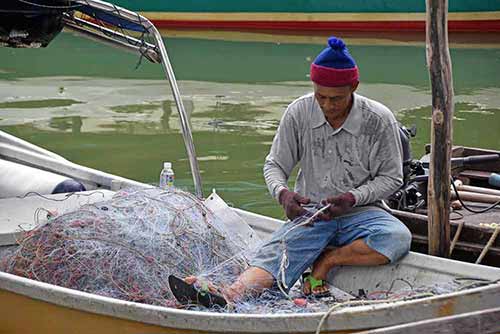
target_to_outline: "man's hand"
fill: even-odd
[[[327,198],[327,199],[322,201],[322,204],[325,205],[330,204],[330,207],[323,213],[318,216],[318,220],[331,220],[335,217],[340,216],[347,213],[352,209],[355,204],[355,198],[353,194],[349,192],[347,192],[340,195]]]
[[[295,219],[295,218],[304,214],[307,212],[300,204],[308,204],[310,201],[310,199],[302,196],[295,192],[293,192],[287,189],[283,189],[279,194],[279,202],[283,207],[285,211],[286,216],[291,220]]]

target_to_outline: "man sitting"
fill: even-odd
[[[271,239],[264,244],[250,263],[250,267],[241,274],[232,285],[219,291],[220,296],[212,300],[233,302],[248,294],[260,294],[263,290],[276,286],[287,292],[300,277],[305,270],[312,266],[312,273],[306,277],[303,289],[305,294],[322,295],[329,290],[326,281],[327,274],[333,267],[343,265],[379,265],[396,261],[409,251],[411,240],[411,233],[399,220],[377,206],[378,202],[398,190],[402,183],[402,152],[397,121],[391,111],[380,103],[355,93],[359,83],[358,67],[341,39],[330,37],[326,48],[315,59],[309,71],[315,92],[300,97],[289,105],[282,118],[264,167],[264,177],[271,193],[283,207],[287,216],[291,221],[273,233]],[[308,213],[305,205],[330,205],[310,224],[302,226],[303,219],[296,219]],[[288,189],[287,181],[296,164],[300,166],[294,191]],[[184,282],[191,285],[196,281],[196,277],[187,277]]]

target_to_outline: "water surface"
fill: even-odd
[[[173,162],[177,186],[192,190],[192,180],[180,131],[179,119],[167,82],[162,79],[161,68],[133,55],[68,34],[63,32],[48,48],[40,50],[0,49],[0,129],[56,152],[77,163],[149,183],[156,183],[164,160]],[[323,47],[323,37],[262,34],[167,32],[166,42],[190,119],[202,176],[205,195],[214,187],[226,201],[237,207],[276,217],[283,217],[281,210],[268,193],[262,175],[263,161],[268,152],[280,118],[288,103],[311,90],[308,74],[309,64]],[[417,124],[418,133],[412,144],[415,157],[423,154],[423,145],[429,141],[431,103],[423,37],[406,35],[383,37],[348,35],[346,40],[360,68],[361,82],[359,93],[378,100],[391,108],[402,123],[409,125]],[[484,35],[481,39],[459,34],[450,39],[455,92],[454,144],[500,149],[500,37]]]

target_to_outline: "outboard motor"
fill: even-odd
[[[403,157],[403,166],[404,184],[399,190],[387,198],[387,204],[393,209],[408,211],[414,212],[426,204],[427,194],[429,167],[429,162],[425,160],[413,160],[411,156],[410,138],[415,136],[416,132],[415,125],[410,129],[400,125],[400,136],[402,145]],[[452,168],[470,166],[500,160],[500,155],[495,153],[491,154],[451,158],[451,164]]]
[[[65,11],[71,10],[71,1],[67,0],[32,0],[24,2],[17,0],[0,0],[0,46],[14,47],[19,48],[33,48],[46,47],[53,38],[62,30],[63,26],[62,18]]]
[[[427,182],[414,182],[417,175],[422,175],[426,173],[419,160],[412,160],[412,156],[410,142],[410,138],[416,136],[416,127],[415,125],[410,128],[400,125],[399,130],[402,147],[403,159],[403,186],[388,198],[387,202],[390,207],[394,209],[412,211],[425,204],[425,197]]]

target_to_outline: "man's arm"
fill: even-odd
[[[265,160],[263,171],[265,181],[272,196],[279,201],[279,194],[284,189],[288,189],[287,182],[290,175],[293,169],[297,164],[300,159],[299,155],[299,131],[296,123],[289,113],[285,112],[273,141],[270,152]]]
[[[356,206],[366,205],[382,199],[386,198],[400,188],[403,184],[402,161],[402,148],[400,139],[398,122],[394,121],[385,127],[381,132],[370,153],[369,159],[370,163],[370,170],[374,172],[373,178],[362,185],[350,191],[354,196]]]
[[[288,189],[287,182],[291,172],[300,160],[301,135],[297,123],[287,111],[281,121],[272,145],[271,150],[265,161],[264,168],[264,176],[270,192],[275,199],[283,206],[286,216],[291,220],[306,213],[306,210],[301,206],[309,203],[310,199]]]

